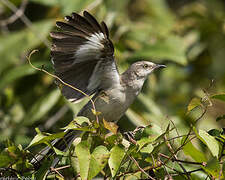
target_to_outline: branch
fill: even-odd
[[[152,177],[146,172],[145,171],[145,170],[141,168],[137,161],[131,156],[128,157],[134,162],[141,172],[145,174],[148,178],[152,180],[156,180],[156,179]]]
[[[171,145],[170,144],[170,143],[167,139],[165,134],[164,139],[169,151],[172,153],[173,157],[173,159],[176,159],[177,160],[176,152],[177,153],[176,151],[175,153]],[[189,175],[184,167],[181,163],[177,161],[179,165],[182,169],[186,175],[188,179],[190,179],[190,175]]]
[[[14,10],[14,14],[7,18],[8,19],[2,20],[0,22],[0,26],[6,26],[13,23],[23,15],[28,2],[28,0],[23,0],[19,9],[16,8],[13,4],[6,0],[2,0],[0,1],[12,10]]]
[[[173,158],[170,160],[175,161],[177,161],[178,162],[190,164],[201,165],[205,166],[206,165],[205,162],[200,162],[186,161]],[[170,157],[165,155],[161,153],[159,153],[159,155],[167,159],[170,159]]]

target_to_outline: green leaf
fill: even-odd
[[[225,101],[225,93],[220,93],[222,94],[216,94],[211,96],[212,99],[217,99],[223,101]]]
[[[201,99],[199,98],[193,98],[188,105],[187,109],[187,113],[188,113],[197,107],[201,105]]]
[[[24,124],[27,125],[33,124],[35,122],[42,118],[56,103],[61,95],[60,91],[57,89],[54,90],[45,96],[44,97],[40,97],[40,99],[36,102],[35,103],[31,108],[24,120]]]
[[[46,137],[46,136],[40,133],[38,133],[32,140],[28,146],[29,147],[33,146],[34,145],[39,143],[42,139]]]
[[[113,134],[117,134],[118,127],[115,123],[106,121],[103,117],[103,123],[105,128],[112,132]]]
[[[204,153],[198,150],[192,143],[192,142],[189,141],[188,143],[183,146],[183,152],[187,155],[194,159],[197,162],[206,162],[207,160],[207,158],[206,158]],[[183,144],[183,143],[186,138],[186,136],[182,138],[181,144]]]
[[[212,154],[214,156],[218,158],[219,154],[219,144],[217,140],[212,136],[207,133],[207,132],[203,130],[199,130],[199,132],[200,133],[196,134],[199,139],[208,147]]]
[[[99,147],[96,147],[91,155],[90,167],[89,170],[88,175],[88,179],[90,179],[90,180],[94,177],[104,168],[107,163],[109,156],[109,152],[106,147],[102,146],[97,146]]]
[[[81,131],[94,132],[97,130],[93,128],[88,125],[92,125],[91,124],[88,118],[87,117],[79,116],[77,117],[66,126],[66,127],[60,129],[71,129]]]
[[[75,121],[80,125],[82,125],[84,123],[91,124],[89,119],[86,117],[82,116],[78,116],[73,120]]]
[[[20,56],[23,55],[34,48],[35,47],[43,42],[43,39],[46,39],[47,36],[53,26],[54,22],[53,20],[44,20],[46,21],[42,21],[35,23],[33,23],[31,28],[27,28],[27,29],[12,33],[8,35],[4,36],[0,36],[0,43],[1,41],[0,50],[1,64],[0,69],[0,73],[7,67],[12,64],[18,63],[19,61]],[[13,46],[13,51],[12,49]]]
[[[88,141],[82,141],[75,147],[75,151],[78,158],[79,167],[80,171],[81,178],[84,179],[90,180],[98,174],[105,166],[109,157],[109,152],[106,147],[102,146],[99,146],[95,148],[92,154],[90,152],[90,147]]]
[[[215,178],[218,178],[220,175],[220,165],[218,160],[214,157],[214,158],[209,161],[206,166],[202,166],[202,167],[204,170]]]
[[[145,136],[153,138],[154,141],[156,139],[163,134],[162,130],[157,124],[153,123],[152,123],[148,126],[146,126],[143,132],[143,136]]]
[[[110,154],[109,161],[108,161],[110,169],[112,176],[113,178],[116,175],[120,167],[122,161],[126,153],[125,154],[125,150],[124,147],[120,145],[117,145],[115,146],[111,149]]]
[[[148,153],[149,154],[154,150],[154,146],[152,144],[148,144],[148,145],[144,147],[139,151],[143,153]]]
[[[49,143],[49,142],[58,138],[62,138],[65,134],[65,132],[61,132],[59,133],[54,134],[50,135],[47,135],[49,136],[42,134],[44,133],[38,133],[33,139],[28,146],[29,147],[40,144],[45,143]]]
[[[137,143],[139,146],[138,151],[139,151],[146,145],[154,141],[155,138],[145,137],[141,138],[141,139],[137,141]]]
[[[80,175],[83,180],[88,179],[88,174],[90,166],[91,156],[90,151],[89,147],[90,148],[87,141],[83,141],[81,142],[75,147],[75,151],[78,158],[79,165],[80,171]]]

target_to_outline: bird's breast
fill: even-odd
[[[118,89],[111,89],[101,93],[96,100],[95,103],[97,111],[101,112],[101,116],[104,117],[105,120],[110,121],[114,121],[112,122],[118,121],[125,112],[127,110],[126,99],[126,95],[122,90]]]

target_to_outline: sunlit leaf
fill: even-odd
[[[45,143],[49,142],[58,138],[62,138],[65,134],[65,132],[62,132],[54,134],[50,135],[47,135],[49,136],[42,134],[44,133],[38,133],[33,139],[28,146],[29,147],[39,144]]]
[[[78,158],[80,173],[81,178],[84,179],[88,179],[88,174],[90,166],[91,156],[89,146],[87,141],[83,141],[81,142],[75,147],[75,151]]]
[[[218,157],[219,155],[219,144],[218,142],[214,137],[210,135],[205,131],[200,129],[198,134],[196,134],[199,139],[206,145],[207,145],[207,146],[211,152],[213,156]]]
[[[99,147],[96,147],[91,155],[90,168],[89,167],[88,179],[90,179],[90,180],[94,177],[104,168],[107,163],[109,156],[109,152],[106,147],[102,146],[97,146]]]
[[[81,116],[79,116],[77,117],[66,126],[66,127],[60,129],[71,129],[80,131],[84,131],[95,132],[96,130],[88,125],[90,125],[90,122],[88,118]]]
[[[103,123],[105,128],[112,132],[113,134],[117,134],[117,131],[118,127],[115,123],[111,122],[107,122],[103,117]]]
[[[98,174],[105,166],[109,157],[109,152],[106,147],[102,146],[100,146],[96,147],[92,153],[91,155],[90,150],[90,146],[89,146],[87,141],[82,141],[76,146],[75,151],[78,158],[80,173],[82,179],[86,179],[90,180]]]
[[[183,148],[184,153],[192,158],[197,162],[206,162],[207,160],[207,158],[206,158],[204,153],[199,150],[193,145],[191,141],[187,140],[190,141],[184,145]],[[183,144],[183,143],[186,138],[186,136],[182,138],[181,144]]]
[[[187,109],[187,113],[188,113],[197,107],[201,105],[201,99],[199,98],[193,98],[188,105]]]
[[[113,147],[110,152],[110,157],[108,162],[109,164],[110,170],[113,178],[116,175],[120,167],[122,161],[125,155],[125,150],[123,146],[117,145]]]
[[[94,110],[96,109],[91,109],[92,113],[96,116],[100,115],[101,113],[101,112]]]
[[[140,152],[145,153],[149,153],[149,154],[154,150],[154,146],[151,144],[146,145],[148,146],[143,147],[140,151]]]

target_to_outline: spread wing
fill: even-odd
[[[85,10],[82,17],[78,13],[74,13],[70,16],[66,16],[65,19],[66,22],[56,22],[56,26],[62,31],[55,32],[51,32],[50,35],[53,39],[51,51],[52,62],[57,76],[61,78],[65,82],[81,90],[89,95],[93,94],[98,91],[106,89],[118,84],[120,81],[118,72],[116,64],[114,58],[114,48],[112,43],[109,38],[109,34],[108,29],[105,23],[101,21],[101,25],[97,22],[95,18],[87,12]],[[62,94],[69,100],[75,102],[84,97],[82,93],[78,92],[71,88],[63,85],[62,88]]]

